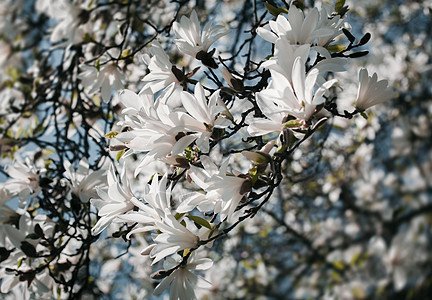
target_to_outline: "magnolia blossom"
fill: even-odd
[[[183,265],[182,262],[183,258],[177,254],[167,258],[164,262],[164,269],[168,270],[176,268],[170,275],[164,278],[154,290],[154,294],[159,295],[171,284],[170,293],[170,300],[189,300],[196,299],[195,288],[211,288],[211,283],[199,276],[193,273],[194,270],[200,271],[209,269],[214,263],[208,258],[197,258],[194,252],[188,259],[187,263]]]
[[[325,47],[331,42],[333,41],[335,37],[341,34],[342,28],[345,26],[350,27],[348,23],[346,23],[341,15],[337,14],[338,15],[333,15],[334,10],[335,10],[334,6],[323,3],[320,13],[319,24],[316,26],[319,28],[327,28],[333,30],[333,35],[328,35],[322,36],[317,38],[317,45]]]
[[[97,69],[93,66],[91,66],[84,64],[80,64],[79,67],[81,71],[78,75],[77,77],[79,78],[84,86],[88,87],[93,85],[97,79],[98,73]]]
[[[132,223],[137,223],[134,229],[128,233],[127,238],[134,234],[141,232],[145,232],[158,229],[155,225],[158,222],[162,222],[165,217],[165,210],[171,210],[170,200],[171,202],[171,187],[167,187],[167,174],[165,174],[160,181],[157,180],[155,175],[150,186],[146,185],[143,197],[143,202],[131,197],[131,201],[140,211],[132,211],[119,217],[121,220]]]
[[[285,76],[289,82],[292,82],[292,75],[293,65],[296,58],[300,57],[301,61],[305,64],[309,56],[310,50],[310,44],[300,45],[294,45],[290,44],[287,40],[282,38],[278,38],[275,42],[274,56],[267,61],[265,61],[262,65],[263,68],[268,68],[272,73],[277,72]]]
[[[2,282],[0,290],[1,293],[7,294],[11,293],[13,295],[12,298],[4,298],[7,299],[49,299],[52,294],[52,290],[50,289],[54,283],[54,281],[50,275],[48,269],[44,268],[41,272],[36,275],[31,282],[29,287],[25,281],[21,281],[19,276],[15,276],[15,272],[4,271],[0,271],[0,275],[2,279]],[[15,268],[16,262],[20,260],[19,255],[14,257],[14,264],[11,264],[9,268]],[[25,272],[32,269],[24,264],[21,264],[22,271]],[[21,259],[23,255],[21,252]]]
[[[82,240],[75,239],[72,235],[79,233],[82,237],[86,237],[86,231],[83,229],[70,227],[68,231],[70,238],[66,239],[60,240],[57,246],[62,248],[62,252],[60,253],[55,261],[47,262],[44,254],[48,253],[52,250],[50,246],[40,242],[42,238],[35,238],[34,235],[39,235],[41,231],[45,237],[52,238],[59,235],[59,231],[55,231],[56,224],[44,215],[40,215],[31,216],[27,212],[19,216],[18,226],[7,224],[3,225],[1,229],[6,235],[6,239],[0,239],[0,246],[5,248],[11,253],[6,257],[2,256],[0,275],[2,279],[0,293],[14,293],[17,299],[51,299],[53,291],[59,298],[64,299],[68,298],[68,293],[60,291],[52,275],[61,273],[65,280],[69,280],[73,277],[69,269],[59,269],[55,267],[62,264],[76,264],[80,258],[76,251],[82,246]],[[31,281],[23,281],[15,272],[7,269],[18,270],[24,273],[33,270],[48,263],[51,268],[44,268],[39,272],[35,276]],[[28,257],[27,254],[33,250],[42,257]],[[39,226],[39,230],[35,229]],[[17,261],[21,262],[17,265]]]
[[[388,86],[388,80],[383,80],[377,81],[377,75],[375,72],[372,76],[368,76],[368,72],[366,69],[362,68],[359,73],[359,85],[356,99],[355,104],[356,109],[361,110],[365,110],[377,104],[387,101],[395,96],[395,92],[390,88]]]
[[[131,199],[135,198],[126,175],[126,167],[124,167],[121,178],[122,184],[119,183],[115,175],[114,167],[111,165],[107,175],[108,190],[107,192],[98,187],[96,188],[99,199],[90,199],[91,204],[98,209],[98,215],[101,217],[92,229],[93,235],[96,235],[103,231],[115,218],[133,209],[135,206]]]
[[[257,33],[264,39],[272,43],[275,43],[278,37],[286,39],[292,44],[312,44],[320,38],[334,36],[336,28],[329,26],[321,26],[326,24],[320,24],[320,14],[317,8],[313,8],[305,17],[302,11],[294,5],[291,5],[289,9],[287,18],[280,13],[275,21],[271,20],[269,23],[271,30],[261,27],[257,28]]]
[[[124,75],[120,71],[117,65],[113,63],[108,63],[100,67],[100,71],[98,73],[96,68],[82,64],[81,63],[80,68],[84,71],[78,74],[78,78],[81,79],[84,86],[91,86],[91,89],[89,91],[90,94],[96,93],[100,88],[101,91],[102,100],[107,103],[111,99],[111,95],[113,90],[121,90],[123,87],[122,79],[123,81]]]
[[[298,104],[300,104],[300,109],[293,107],[293,109],[287,111],[296,117],[305,121],[309,121],[309,120],[315,112],[316,105],[317,106],[324,103],[325,101],[324,95],[330,87],[338,81],[335,79],[330,80],[322,84],[315,90],[315,85],[317,82],[319,71],[318,69],[313,69],[306,74],[304,65],[298,57],[294,63],[292,72],[293,88]]]
[[[223,162],[219,170],[209,157],[205,156],[201,156],[201,162],[205,169],[190,166],[189,173],[190,178],[201,188],[206,191],[205,195],[197,192],[188,194],[176,210],[179,212],[185,212],[193,210],[196,206],[202,212],[211,211],[219,215],[223,221],[226,217],[231,222],[234,213],[244,195],[252,190],[252,182],[248,176],[234,170],[231,174],[227,173],[227,168],[230,161],[229,158]]]
[[[213,211],[220,212],[222,204],[219,193],[213,190],[209,191],[208,189],[212,183],[212,177],[217,175],[219,173],[219,169],[209,157],[205,155],[201,155],[200,161],[204,168],[202,168],[191,165],[188,171],[188,176],[198,187],[207,192],[206,194],[199,192],[192,192],[185,195],[176,210],[178,213],[185,213],[191,211],[196,208],[202,212]]]
[[[179,98],[179,93],[182,89],[181,82],[185,79],[185,75],[176,66],[172,65],[167,54],[165,52],[160,44],[156,41],[154,41],[149,51],[152,56],[151,59],[148,55],[144,55],[143,59],[148,66],[150,73],[148,74],[142,79],[145,84],[141,91],[143,91],[150,88],[153,94],[169,86],[173,86],[171,88],[175,95],[169,98],[175,100]],[[179,106],[180,102],[181,101],[177,100],[174,106]]]
[[[12,250],[5,261],[2,261],[2,268],[18,269],[24,272],[31,270],[41,263],[42,261],[36,258],[27,258],[26,253],[30,248],[40,252],[44,247],[39,243],[40,239],[27,238],[28,235],[35,233],[34,229],[36,225],[39,225],[45,236],[50,236],[53,232],[54,224],[47,222],[47,217],[43,215],[39,215],[32,217],[26,212],[19,217],[18,228],[12,225],[5,225],[2,229],[5,233],[7,238],[5,244],[1,243],[4,248]],[[50,291],[49,287],[53,281],[50,277],[47,269],[36,275],[30,286],[25,287],[39,298],[46,298]],[[0,290],[1,293],[6,293],[24,283],[14,272],[6,271],[1,270],[1,274],[2,280]],[[17,267],[17,260],[21,260],[21,264]]]
[[[209,191],[214,191],[219,194],[219,196],[222,201],[220,204],[220,215],[222,221],[227,218],[229,222],[235,221],[233,219],[234,213],[243,197],[252,190],[252,183],[251,178],[235,170],[233,170],[232,174],[227,174],[226,165],[221,167],[218,175],[212,177],[212,184],[208,188]]]
[[[65,169],[64,176],[68,179],[67,183],[71,186],[72,193],[79,197],[81,201],[86,203],[92,198],[96,198],[97,196],[96,187],[103,188],[106,184],[106,171],[102,169],[95,171],[90,171],[87,159],[83,158],[80,162],[78,168],[75,170],[69,161],[65,161],[64,164]]]
[[[201,84],[197,83],[195,87],[194,96],[186,92],[181,92],[181,98],[183,106],[189,114],[181,114],[181,120],[183,123],[185,128],[190,131],[199,132],[199,136],[195,142],[203,153],[209,153],[209,140],[214,128],[224,128],[230,125],[231,121],[221,116],[218,116],[220,112],[225,110],[225,106],[221,105],[218,105],[219,100],[219,91],[214,92],[208,102],[205,96],[204,90]]]
[[[294,62],[297,57],[300,57],[302,62],[306,64],[311,52],[311,47],[309,44],[299,45],[293,45],[287,40],[283,38],[278,38],[275,43],[274,56],[262,64],[262,67],[270,69],[272,76],[275,75],[275,72],[282,74],[286,77],[289,82],[293,83],[292,73]],[[320,73],[327,72],[341,72],[345,71],[345,66],[348,61],[344,58],[333,58],[329,57],[322,60],[315,65],[313,69],[318,69]],[[320,84],[324,83],[325,81],[324,77],[319,75],[316,81]]]
[[[25,238],[29,234],[34,233],[34,229],[36,224],[40,224],[41,228],[45,228],[45,234],[48,235],[52,232],[53,226],[44,226],[45,221],[47,220],[47,216],[39,215],[33,218],[27,213],[23,213],[19,218],[18,229],[14,226],[10,225],[5,226],[4,230],[6,233],[8,239],[15,248],[20,249],[24,241],[36,247],[38,246],[39,239],[35,239]]]
[[[33,165],[27,156],[24,163],[18,159],[14,160],[13,165],[9,165],[5,167],[6,172],[13,178],[6,181],[5,188],[9,195],[10,194],[19,196],[21,200],[26,200],[31,194],[36,195],[39,193],[40,189],[39,182],[40,184],[41,175],[47,171],[44,169],[39,169],[34,165]],[[21,206],[25,205],[21,202]]]
[[[162,259],[179,251],[187,249],[193,249],[199,246],[199,237],[191,232],[188,228],[180,223],[171,213],[168,209],[165,209],[165,216],[162,222],[156,222],[155,224],[157,228],[161,233],[152,238],[156,242],[148,246],[142,252],[143,255],[149,255],[153,260],[152,264],[156,263]]]
[[[174,32],[177,37],[175,40],[176,45],[181,52],[194,57],[201,51],[207,53],[211,45],[220,38],[230,33],[230,30],[225,29],[225,27],[221,25],[212,26],[212,22],[207,23],[204,27],[201,34],[199,19],[196,12],[194,9],[189,18],[182,16],[179,22],[174,22],[173,27]]]
[[[134,122],[139,122],[145,119],[153,118],[157,118],[157,113],[155,107],[157,107],[157,103],[155,103],[153,95],[151,89],[142,90],[138,95],[135,93],[127,89],[125,89],[120,91],[119,96],[120,100],[124,107],[121,113],[125,116],[126,119],[129,118]]]
[[[179,156],[184,150],[188,146],[198,137],[195,135],[186,135],[184,125],[180,118],[183,112],[173,112],[169,106],[160,98],[153,102],[153,95],[149,89],[142,92],[138,95],[131,91],[125,90],[120,94],[120,99],[127,107],[124,121],[119,122],[119,126],[129,126],[132,130],[120,133],[116,137],[118,141],[125,143],[124,146],[129,149],[124,156],[138,152],[144,152],[146,153],[135,170],[135,177],[147,165],[157,159],[175,164],[176,159],[182,160],[178,163],[181,165],[184,159]],[[146,106],[139,108],[136,103],[146,103]],[[129,112],[139,111],[139,115],[135,116]],[[174,157],[173,161],[169,159]]]
[[[323,104],[325,100],[324,96],[330,87],[336,83],[336,79],[327,81],[315,88],[319,72],[318,68],[314,68],[306,74],[304,62],[301,57],[297,57],[293,63],[292,76],[292,83],[284,76],[277,72],[272,73],[272,80],[268,89],[256,94],[257,104],[268,119],[257,119],[252,121],[248,127],[248,131],[251,135],[256,136],[263,135],[275,131],[281,132],[284,128],[293,126],[287,116],[290,115],[298,119],[298,126],[307,126],[316,111],[317,106]]]
[[[410,270],[430,267],[428,243],[430,239],[429,216],[405,238],[407,225],[428,209],[431,200],[422,193],[412,193],[400,203],[387,182],[404,184],[404,176],[385,180],[383,193],[376,192],[384,204],[371,203],[364,212],[327,203],[345,195],[356,195],[359,183],[332,173],[318,177],[317,189],[323,185],[324,192],[306,207],[303,188],[309,174],[313,167],[324,165],[334,171],[345,162],[339,146],[326,148],[343,130],[305,146],[307,136],[288,150],[292,155],[288,159],[274,146],[279,139],[272,139],[260,150],[256,150],[269,139],[252,138],[240,143],[245,125],[252,136],[308,129],[323,106],[337,80],[329,80],[321,73],[343,71],[344,59],[331,57],[326,49],[342,31],[344,9],[310,9],[307,16],[291,2],[288,15],[280,15],[265,28],[257,29],[258,34],[274,44],[272,57],[264,62],[257,56],[255,34],[248,35],[266,14],[235,16],[241,10],[238,1],[216,1],[216,9],[222,8],[227,20],[238,26],[239,40],[232,44],[232,51],[223,60],[234,69],[244,71],[241,81],[224,69],[221,74],[231,88],[214,91],[214,87],[222,85],[214,72],[199,81],[209,80],[206,88],[173,65],[161,45],[156,40],[145,58],[149,72],[143,79],[141,92],[121,91],[119,105],[81,105],[83,87],[91,93],[100,92],[102,101],[109,102],[113,92],[123,87],[121,70],[125,69],[130,77],[124,84],[135,88],[141,70],[129,56],[109,54],[110,58],[92,65],[80,64],[81,73],[76,77],[77,59],[96,60],[112,50],[134,53],[149,40],[166,33],[170,42],[174,31],[180,56],[191,55],[209,67],[215,67],[213,43],[230,32],[222,26],[205,25],[202,30],[196,11],[176,22],[172,19],[189,6],[177,1],[148,1],[141,6],[131,1],[57,0],[7,0],[0,7],[0,67],[6,76],[1,78],[0,106],[1,146],[7,146],[6,157],[33,150],[36,145],[50,148],[33,155],[52,158],[47,174],[26,160],[5,168],[12,178],[0,186],[0,291],[2,296],[19,299],[90,298],[100,293],[118,295],[122,288],[113,284],[119,272],[132,270],[127,284],[141,285],[139,299],[150,297],[144,290],[154,288],[144,277],[152,267],[163,264],[162,279],[154,292],[159,295],[171,285],[170,299],[197,299],[196,288],[211,286],[196,273],[212,267],[211,259],[197,257],[197,252],[217,239],[219,246],[210,255],[221,258],[225,266],[217,271],[229,287],[221,284],[213,290],[222,292],[209,298],[255,298],[282,283],[272,294],[287,292],[280,297],[315,298],[353,276],[375,279],[362,274],[371,255],[363,242],[375,231],[390,246],[375,256],[387,263],[387,270],[378,264],[372,269],[387,273],[377,288],[371,286],[367,291],[404,296],[412,283],[419,292],[431,289],[423,274]],[[102,161],[109,156],[104,150],[101,131],[118,119],[119,130],[105,136],[112,138],[111,150],[122,150],[136,161],[132,171],[137,175],[153,161],[159,160],[175,167],[162,176],[155,173],[150,183],[139,187],[141,194],[133,193],[125,165],[119,179],[112,165],[108,172],[90,170],[86,159],[64,163],[63,186],[57,180],[63,169],[59,162],[84,148],[99,154]],[[361,69],[356,105],[357,113],[394,95],[385,82]],[[91,233],[97,235],[114,221],[136,238],[125,250],[139,251],[140,261],[119,255],[124,250],[109,239],[100,239],[98,245],[88,231],[89,222],[96,223]],[[35,196],[26,209],[11,210],[6,202],[16,196],[25,197]],[[240,157],[235,166],[252,165],[248,173],[235,170],[229,158],[220,166],[215,164],[217,158],[235,153]],[[277,247],[269,249],[243,234],[269,235]],[[106,275],[106,282],[88,280],[93,273],[89,266],[97,264]],[[346,284],[349,295],[339,293],[339,298],[368,298],[364,292]],[[420,140],[427,118],[407,128]],[[331,263],[345,278],[322,278]],[[35,61],[32,71],[27,63],[14,65],[12,59],[17,56]],[[350,155],[356,168],[351,173],[361,173],[367,164]],[[328,114],[349,118],[354,114],[339,114],[340,107],[328,105]],[[387,165],[389,156],[400,164],[406,161],[403,154],[391,153],[383,159]],[[273,204],[268,202],[278,184],[285,188]],[[66,200],[71,194],[82,201],[70,209]],[[221,93],[233,109],[237,122],[220,100]],[[428,173],[429,165],[422,162],[413,172],[417,173]],[[65,42],[65,51],[53,52],[50,45]],[[340,52],[333,55],[354,58],[365,53]],[[379,121],[368,123],[367,141],[376,128]],[[317,260],[308,259],[315,249],[323,250]],[[367,41],[367,36],[357,45],[345,30],[353,49]],[[263,262],[276,264],[274,277]],[[395,238],[385,224],[394,226],[400,236]],[[363,207],[360,199],[352,199],[352,208]],[[374,224],[360,228],[370,214]],[[416,37],[417,48],[431,49]],[[247,254],[248,249],[258,253],[265,250],[266,256]],[[283,245],[286,232],[293,245]],[[93,207],[91,217],[87,217],[89,200]],[[72,145],[60,145],[69,135]],[[177,191],[191,188],[195,192],[184,194]],[[233,238],[227,242],[222,237],[228,233]],[[388,220],[380,226],[377,216]],[[35,144],[20,149],[27,141]],[[1,10],[10,4],[15,10]],[[267,209],[262,217],[254,214]],[[326,198],[329,189],[337,191]],[[250,249],[241,248],[246,240]],[[135,185],[145,181],[141,175]],[[266,88],[269,72],[272,80]],[[339,180],[346,192],[336,185]],[[29,126],[29,119],[39,122]],[[298,293],[305,285],[305,295]],[[77,86],[77,77],[83,85]],[[332,239],[337,234],[342,238]]]

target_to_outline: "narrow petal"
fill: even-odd
[[[185,148],[189,146],[193,141],[197,139],[197,136],[195,135],[186,135],[177,141],[173,148],[172,147],[171,155],[177,155],[183,152]]]

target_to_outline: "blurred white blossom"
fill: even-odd
[[[206,24],[201,32],[200,24],[197,13],[194,9],[189,18],[182,16],[179,22],[174,22],[173,27],[174,32],[177,38],[175,42],[181,52],[194,57],[201,51],[207,52],[213,43],[220,38],[230,33],[230,30],[225,29],[225,27],[221,25],[212,26],[212,21]]]
[[[358,110],[365,110],[373,106],[387,101],[394,97],[395,93],[392,89],[388,87],[388,80],[383,80],[377,81],[377,74],[375,73],[371,76],[368,75],[368,71],[366,69],[362,68],[359,73],[359,84],[357,96],[355,106]]]
[[[195,252],[189,256],[187,263],[183,265],[182,261],[182,257],[176,254],[176,255],[167,258],[164,263],[164,269],[167,270],[177,267],[171,274],[163,279],[155,289],[154,293],[157,295],[161,293],[171,284],[170,293],[170,300],[182,300],[197,299],[195,292],[195,289],[206,289],[211,288],[211,283],[199,276],[193,273],[194,270],[200,271],[209,269],[214,263],[208,258],[197,258]]]

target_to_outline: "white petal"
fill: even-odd
[[[169,276],[164,278],[158,285],[154,290],[153,292],[155,295],[159,295],[160,294],[165,290],[166,290],[171,283],[174,278],[175,274],[174,275],[175,270],[174,272],[169,275]]]
[[[193,135],[186,135],[177,141],[173,148],[171,152],[171,155],[177,155],[183,152],[185,148],[189,146],[193,141],[197,139],[197,136]]]

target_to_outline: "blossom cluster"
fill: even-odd
[[[243,70],[229,63],[224,45],[232,36],[232,29],[215,20],[202,25],[197,10],[192,9],[175,20],[159,20],[164,26],[162,30],[147,24],[157,34],[136,51],[122,47],[140,36],[129,33],[140,19],[110,27],[102,34],[97,30],[107,27],[92,19],[91,13],[100,10],[101,20],[107,18],[104,5],[82,0],[78,5],[66,0],[52,6],[46,1],[36,1],[36,9],[57,21],[50,31],[51,54],[63,48],[67,67],[74,72],[70,79],[76,82],[61,92],[55,87],[43,95],[61,98],[52,108],[52,115],[45,124],[33,121],[29,135],[52,134],[65,129],[64,141],[87,139],[83,150],[67,145],[56,148],[50,159],[15,159],[4,169],[9,178],[0,186],[1,206],[1,293],[22,293],[28,296],[68,298],[80,292],[80,286],[68,283],[78,277],[91,253],[91,244],[103,236],[121,237],[140,249],[131,259],[140,262],[132,267],[145,266],[146,271],[157,269],[150,277],[160,281],[154,289],[154,295],[162,294],[169,288],[170,299],[195,299],[212,288],[211,277],[202,275],[214,265],[211,249],[242,224],[260,214],[286,176],[283,171],[287,162],[292,162],[298,149],[320,131],[329,119],[351,119],[359,114],[367,118],[366,109],[394,98],[396,94],[386,81],[362,67],[358,72],[357,92],[353,98],[345,97],[339,75],[349,69],[351,61],[368,53],[361,48],[371,39],[368,33],[357,41],[346,19],[347,8],[342,0],[304,10],[291,3],[286,9],[266,4],[263,16],[275,16],[265,23],[257,23],[252,36],[273,51],[267,53],[257,52],[263,62],[254,64],[248,56]],[[43,89],[61,68],[42,70],[50,74],[35,81],[35,93]],[[25,130],[14,126],[14,122],[5,122],[4,129],[11,138],[21,138]],[[111,34],[116,37],[112,47],[98,42]],[[66,213],[36,214],[39,208],[48,211],[52,206]],[[9,94],[24,81],[10,79]],[[85,151],[102,153],[104,159],[90,159],[93,155]],[[173,36],[172,40],[161,38],[161,31]],[[7,205],[18,198],[16,211]],[[47,177],[53,169],[57,169],[57,177]],[[128,13],[134,6],[125,0]],[[342,112],[337,108],[341,101],[346,109]],[[24,104],[30,95],[20,95]],[[128,19],[119,13],[115,20]],[[70,266],[76,266],[75,271],[67,272]],[[0,66],[8,62],[0,58]],[[266,268],[257,261],[257,268]],[[10,144],[2,139],[1,146]],[[46,149],[40,156],[48,156]],[[78,114],[82,108],[87,114]]]
[[[348,58],[335,58],[331,56],[333,43],[343,33],[342,28],[347,26],[339,15],[329,20],[328,13],[332,8],[327,7],[320,12],[315,7],[306,15],[295,6],[291,6],[286,17],[280,13],[276,20],[269,22],[271,30],[259,26],[257,33],[275,45],[274,55],[261,66],[270,70],[271,80],[266,88],[256,93],[254,102],[263,115],[258,118],[251,117],[247,121],[247,132],[253,137],[277,133],[260,151],[242,151],[243,156],[251,161],[252,167],[246,172],[228,169],[233,158],[227,157],[219,168],[210,154],[220,138],[217,134],[228,134],[237,123],[220,95],[221,89],[206,91],[198,81],[195,85],[193,95],[188,91],[193,73],[186,75],[170,62],[160,43],[154,42],[150,51],[151,57],[144,57],[150,72],[143,79],[145,85],[138,95],[128,89],[120,92],[119,98],[124,107],[121,113],[123,118],[117,125],[123,129],[119,132],[114,133],[112,150],[123,150],[125,159],[133,154],[139,155],[139,162],[134,171],[134,176],[139,176],[150,163],[159,160],[186,175],[197,191],[185,194],[172,204],[173,186],[167,183],[168,173],[161,176],[153,175],[150,186],[145,188],[141,199],[132,192],[126,176],[120,183],[109,175],[109,192],[98,192],[100,199],[95,199],[91,201],[98,209],[100,218],[92,233],[97,234],[111,222],[124,222],[131,225],[127,238],[139,232],[158,231],[152,235],[153,243],[142,250],[142,255],[149,255],[154,264],[165,258],[167,263],[159,274],[163,280],[154,292],[159,293],[172,281],[171,299],[189,299],[195,297],[191,283],[196,281],[188,269],[197,269],[190,254],[200,252],[202,246],[209,246],[222,223],[235,224],[251,213],[242,209],[249,194],[254,190],[259,191],[262,183],[272,185],[274,171],[269,168],[277,147],[289,149],[289,141],[284,138],[291,135],[301,138],[315,129],[322,110],[331,97],[332,87],[337,86],[337,79],[326,80],[327,74],[344,71]],[[209,49],[214,42],[230,32],[221,26],[211,27],[208,22],[201,32],[196,12],[192,11],[190,18],[183,16],[180,21],[173,24],[176,46],[180,52],[202,61],[203,65],[212,69],[219,68]],[[389,100],[394,95],[385,81],[377,82],[376,75],[369,77],[366,69],[361,69],[359,87],[355,105],[356,111],[362,111],[376,104]],[[225,78],[231,75],[224,68]],[[176,256],[178,261],[172,260],[170,256]],[[233,88],[231,81],[226,83]]]

